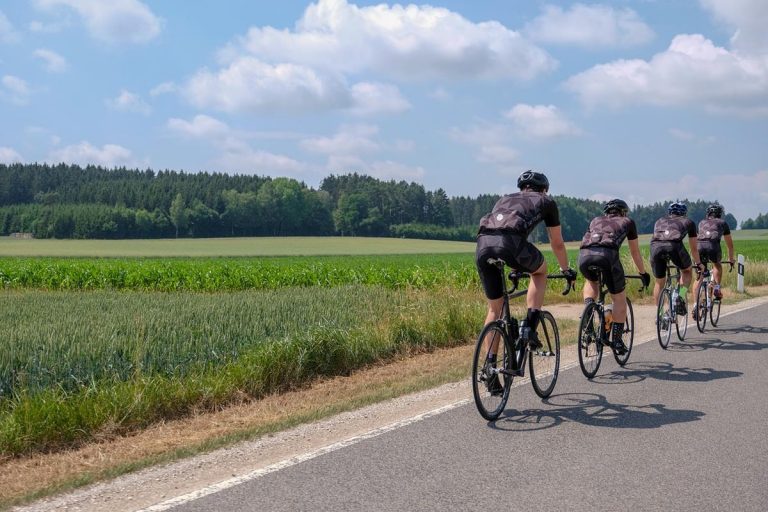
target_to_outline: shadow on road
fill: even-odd
[[[710,368],[690,368],[677,366],[667,362],[630,362],[624,367],[610,373],[596,376],[591,382],[603,384],[629,384],[639,382],[650,378],[665,381],[696,382],[706,382],[719,379],[733,378],[743,376],[742,372],[735,371],[717,370]]]
[[[748,350],[752,351],[768,349],[768,342],[763,342],[751,340],[741,341],[729,341],[721,339],[723,336],[741,334],[745,333],[752,334],[756,337],[768,334],[768,328],[757,327],[745,325],[739,326],[730,326],[727,328],[721,328],[707,329],[702,335],[694,331],[693,338],[689,337],[684,341],[671,344],[669,348],[670,352],[680,352],[701,351],[710,349],[729,350]],[[695,336],[704,336],[704,339],[696,339]]]
[[[591,426],[611,428],[630,428],[651,429],[670,424],[697,421],[703,417],[704,413],[700,411],[684,409],[669,409],[665,405],[656,403],[644,405],[635,405],[610,403],[603,395],[589,393],[558,394],[545,400],[546,404],[555,407],[547,409],[533,409],[521,411],[509,410],[499,419],[488,424],[494,429],[519,432],[540,430],[554,427],[566,421],[576,422]]]

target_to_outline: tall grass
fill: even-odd
[[[474,338],[483,320],[483,301],[474,293],[446,289],[433,293],[351,286],[331,289],[293,289],[274,292],[199,294],[128,293],[109,291],[83,293],[11,292],[3,293],[3,335],[11,341],[2,356],[2,374],[13,376],[3,384],[7,391],[0,403],[0,454],[13,455],[65,447],[100,436],[140,428],[154,422],[299,387],[320,376],[345,374],[366,365],[402,354],[455,345]]]

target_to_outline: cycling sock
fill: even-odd
[[[497,361],[497,354],[493,354],[489,353],[487,359],[489,363],[495,364]]]
[[[624,330],[624,322],[613,322],[612,329],[612,337],[613,341],[621,341],[623,342],[622,338]]]
[[[530,328],[531,332],[535,332],[538,326],[538,323],[540,319],[540,315],[541,311],[538,309],[533,309],[529,308],[527,311],[526,322],[527,326]]]
[[[591,304],[592,304],[596,301],[593,298],[589,297],[584,299],[584,304],[585,306]]]

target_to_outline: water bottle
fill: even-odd
[[[678,292],[677,288],[676,288],[672,290],[672,300],[671,298],[672,306],[672,310],[674,313],[677,309],[678,296]]]

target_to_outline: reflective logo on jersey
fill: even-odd
[[[504,217],[502,214],[497,214],[496,219],[498,221],[502,221]]]

